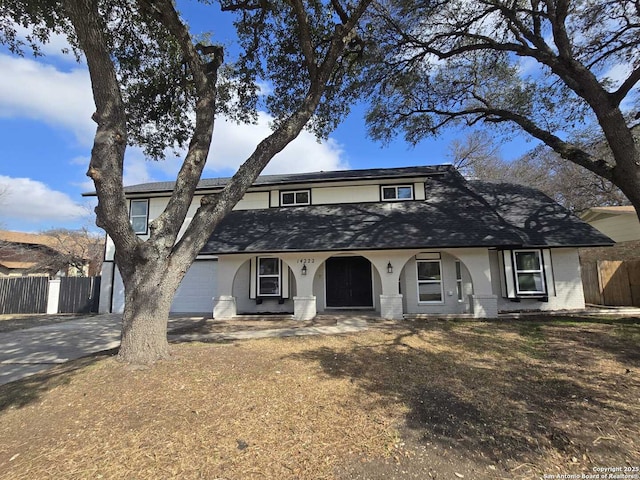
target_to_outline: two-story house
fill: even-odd
[[[213,312],[214,318],[229,318],[239,314],[266,313],[290,313],[299,319],[310,319],[320,312],[350,309],[365,309],[378,312],[384,318],[399,319],[408,314],[465,314],[477,317],[494,317],[501,311],[576,309],[585,308],[577,247],[613,244],[611,240],[574,216],[539,191],[516,185],[467,181],[450,165],[428,166],[260,176],[233,211],[220,224],[184,278],[173,303],[172,312]],[[164,209],[173,185],[171,181],[126,187],[134,231],[145,237],[148,223]],[[124,299],[122,283],[114,263],[113,244],[108,241],[103,271],[101,304],[102,311],[122,312]],[[223,189],[227,179],[201,180],[186,222],[196,211],[201,195]]]

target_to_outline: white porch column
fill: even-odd
[[[393,320],[403,320],[403,295],[399,293],[399,279],[401,271],[405,264],[415,252],[400,251],[396,252],[384,251],[376,252],[361,252],[359,253],[369,260],[378,272],[381,280],[382,291],[380,295],[380,312],[381,318]]]
[[[236,299],[233,296],[233,282],[238,269],[252,256],[248,255],[231,255],[227,256],[219,256],[217,267],[217,288],[218,296],[213,298],[213,318],[218,319],[230,319],[237,315]]]
[[[313,292],[313,280],[318,269],[322,264],[330,255],[329,253],[286,253],[278,255],[287,264],[293,273],[296,283],[296,296],[293,297],[294,305],[294,318],[297,320],[309,320],[314,318],[317,313],[317,299]]]
[[[498,315],[498,311],[497,296],[495,295],[474,294],[471,296],[472,302],[472,306],[474,317],[479,318],[496,318]]]
[[[213,318],[218,319],[230,319],[237,315],[236,298],[230,295],[220,295],[222,296],[213,297]]]
[[[381,318],[385,319],[394,320],[400,320],[404,319],[403,304],[403,294],[392,294],[388,295],[382,294],[380,296],[380,306],[381,310],[380,314]]]
[[[294,318],[301,321],[313,319],[317,313],[316,300],[316,296],[293,296],[294,306]]]
[[[474,317],[479,318],[488,318],[497,317],[498,313],[498,297],[493,293],[489,254],[488,248],[469,248],[467,249],[454,249],[446,251],[461,260],[467,268],[472,278],[473,290],[471,305]]]

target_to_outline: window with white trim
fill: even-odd
[[[413,185],[391,185],[389,186],[381,186],[382,198],[383,201],[398,200],[413,200]]]
[[[463,300],[463,285],[462,276],[461,263],[458,259],[455,263],[456,282],[457,300],[460,302],[464,301]]]
[[[417,268],[417,276],[418,298],[419,303],[443,303],[443,289],[441,271],[441,264],[440,260],[417,260],[416,264]]]
[[[149,201],[146,199],[142,200],[130,200],[130,221],[133,229],[136,234],[147,234],[148,213]]]
[[[257,280],[257,292],[259,297],[275,296],[274,297],[280,296],[281,290],[280,259],[273,257],[258,257]]]
[[[513,260],[516,285],[516,292],[519,294],[546,294],[546,287],[544,279],[543,263],[541,251],[537,250],[517,250],[513,252]]]
[[[310,205],[310,190],[297,190],[295,191],[284,191],[280,192],[280,204],[284,206]]]

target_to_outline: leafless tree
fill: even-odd
[[[46,245],[51,250],[50,254],[43,256],[32,269],[39,271],[46,270],[52,272],[63,272],[70,276],[95,276],[100,272],[104,251],[104,237],[91,233],[88,228],[84,227],[78,230],[62,229],[47,230],[41,234],[46,238]]]
[[[593,206],[626,205],[630,202],[621,191],[612,183],[601,177],[561,158],[555,151],[543,145],[538,146],[520,157],[509,162],[500,156],[500,143],[486,131],[474,131],[462,140],[454,140],[449,147],[449,158],[467,178],[493,182],[517,183],[539,189],[569,210],[577,214]],[[596,144],[591,148],[597,148]]]

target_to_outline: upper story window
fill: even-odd
[[[516,286],[516,290],[518,294],[546,294],[546,288],[544,280],[542,256],[540,250],[518,250],[513,252],[514,259]]]
[[[412,185],[392,185],[388,186],[381,186],[382,196],[382,200],[388,201],[391,200],[411,200],[414,198]]]
[[[131,200],[130,205],[130,221],[134,231],[137,234],[147,234],[148,212],[149,202],[147,198],[142,200]]]
[[[310,205],[310,190],[297,190],[295,191],[284,191],[280,192],[280,204],[283,206]]]

